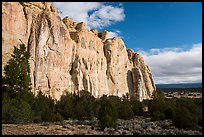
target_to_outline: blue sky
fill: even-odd
[[[198,3],[188,2],[184,3],[168,2],[123,2],[124,12],[126,16],[124,21],[119,22],[109,27],[105,28],[109,30],[114,31],[114,29],[122,31],[122,36],[127,46],[134,49],[138,48],[142,48],[145,50],[152,48],[175,47],[183,45],[193,45],[191,44],[202,42],[202,12],[201,14],[202,9],[201,4],[197,2]]]
[[[146,64],[150,67],[156,84],[163,83],[187,83],[202,82],[202,4],[199,2],[121,2],[107,2],[103,3],[99,2],[68,2],[64,3],[60,2],[53,3],[61,13],[61,17],[69,16],[78,22],[84,21],[89,29],[95,28],[101,31],[105,29],[109,31],[110,37],[117,36],[122,38],[127,48],[131,48],[143,56]]]

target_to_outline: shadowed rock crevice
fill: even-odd
[[[79,72],[78,72],[77,68],[79,61],[79,57],[80,56],[76,55],[74,62],[72,62],[70,73],[71,77],[71,79],[73,82],[75,86],[74,85],[75,88],[74,89],[76,90],[78,86],[79,81],[78,80],[77,76]]]
[[[127,75],[128,87],[129,91],[129,95],[133,96],[134,94],[134,87],[133,78],[132,71],[128,70]]]

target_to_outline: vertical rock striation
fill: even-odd
[[[40,90],[47,95],[49,95],[58,100],[65,91],[72,92],[77,92],[82,90],[86,90],[92,93],[95,97],[99,97],[104,94],[121,96],[127,93],[133,96],[137,96],[140,101],[144,99],[149,99],[156,88],[154,84],[152,75],[147,65],[145,65],[142,57],[131,49],[126,49],[125,45],[122,39],[117,37],[111,39],[107,39],[107,31],[105,30],[100,33],[95,29],[89,30],[86,28],[86,24],[82,22],[78,23],[66,16],[62,21],[58,12],[52,3],[42,2],[3,2],[2,7],[2,69],[13,53],[13,47],[20,44],[20,40],[24,42],[31,54],[30,60],[30,70],[33,94],[37,94]]]
[[[156,87],[153,80],[153,77],[148,66],[144,63],[144,59],[139,54],[135,52],[131,49],[127,49],[128,57],[130,62],[132,66],[132,71],[131,69],[130,74],[132,74],[133,90],[133,94],[135,94],[139,99],[141,102],[144,99],[150,99],[151,96],[154,91],[156,91]]]

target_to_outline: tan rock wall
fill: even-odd
[[[150,70],[145,64],[141,56],[132,50],[126,48],[122,39],[120,38],[107,39],[107,31],[99,32],[94,29],[90,31],[86,28],[86,24],[82,22],[77,24],[76,22],[68,18],[61,19],[58,12],[52,3],[40,2],[20,2],[3,2],[2,5],[2,59],[2,68],[4,67],[13,51],[13,47],[21,43],[19,39],[28,45],[28,49],[31,54],[30,60],[30,69],[32,86],[32,90],[36,95],[40,90],[44,93],[51,96],[56,99],[60,99],[60,97],[65,91],[72,92],[77,92],[82,90],[86,90],[92,93],[95,97],[99,97],[104,94],[121,96],[126,93],[137,96],[140,100],[147,99],[151,96],[153,91],[156,90]]]
[[[122,39],[116,37],[116,38],[106,40],[104,44],[104,52],[106,57],[107,63],[107,78],[109,87],[109,91],[111,95],[116,95],[121,96],[129,92],[128,83],[128,75],[127,77],[128,71],[129,71],[131,66],[130,66],[127,54],[126,48]]]

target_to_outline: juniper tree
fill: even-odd
[[[111,127],[116,128],[117,126],[117,111],[115,107],[108,98],[107,96],[102,96],[100,99],[100,107],[98,119],[99,119],[99,127],[100,125],[101,129],[105,129],[105,127]]]
[[[14,46],[14,50],[10,60],[9,60],[7,64],[4,68],[4,72],[5,76],[2,78],[3,82],[2,84],[3,92],[9,92],[8,94],[20,93],[20,91],[23,95],[28,95],[25,93],[31,94],[31,88],[30,69],[29,62],[28,60],[30,56],[29,52],[26,49],[25,45],[21,43],[20,48],[18,48]],[[25,96],[23,97],[26,98]]]
[[[31,91],[31,86],[29,61],[28,60],[30,56],[29,52],[25,50],[27,49],[26,48],[24,44],[20,44],[20,48],[14,47],[14,50],[10,60],[8,62],[6,66],[5,64],[4,71],[5,76],[2,79],[2,109],[2,122],[5,123],[25,123],[32,122],[33,120],[33,115],[32,106],[31,108],[34,98],[34,96]]]

